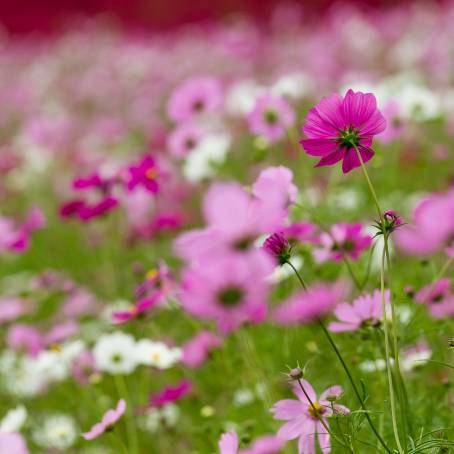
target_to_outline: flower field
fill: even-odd
[[[412,2],[379,10],[363,10],[342,2],[309,20],[297,3],[278,6],[265,24],[243,16],[152,33],[125,31],[101,18],[78,22],[62,33],[42,37],[0,35],[0,454],[290,454],[345,453],[430,454],[454,452],[454,291],[452,280],[454,265],[454,3]]]

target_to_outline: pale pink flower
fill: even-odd
[[[0,453],[9,454],[30,454],[26,444],[25,440],[21,434],[17,432],[0,432]]]
[[[317,262],[323,262],[328,260],[337,261],[341,261],[344,255],[356,261],[362,252],[370,246],[372,242],[372,237],[364,232],[363,224],[357,223],[350,224],[348,223],[339,223],[332,226],[329,233],[322,232],[319,239],[321,247],[312,251]]]
[[[342,388],[338,385],[330,387],[321,394],[320,399],[318,399],[316,394],[310,383],[305,380],[301,379],[301,386],[304,386],[305,394],[301,389],[299,384],[295,383],[293,389],[294,394],[298,397],[298,400],[281,400],[275,403],[271,410],[275,419],[287,421],[279,430],[277,436],[284,440],[290,440],[298,438],[298,450],[299,454],[315,454],[315,439],[318,435],[318,443],[323,453],[329,453],[331,450],[330,437],[320,420],[320,417],[328,427],[328,422],[327,418],[336,413],[347,415],[350,411],[345,406],[334,403],[342,394]],[[306,397],[305,392],[309,398]]]
[[[124,399],[120,399],[118,403],[116,408],[108,410],[103,416],[100,422],[96,424],[87,432],[81,434],[85,440],[92,440],[98,437],[104,433],[108,429],[115,425],[115,424],[120,418],[124,413],[126,409],[126,403]]]
[[[376,290],[371,294],[364,294],[355,299],[352,304],[342,303],[336,306],[334,313],[339,321],[331,322],[328,327],[329,330],[335,332],[354,331],[366,326],[378,326],[381,322],[383,315],[381,300],[381,294],[380,290]],[[390,299],[390,290],[385,290],[385,305],[388,306]]]
[[[176,122],[181,122],[186,121],[203,114],[212,112],[220,107],[222,100],[222,94],[220,84],[216,78],[207,76],[205,77],[195,77],[184,82],[173,91],[170,97],[167,107],[167,113],[169,117]]]
[[[219,443],[219,448],[220,454],[238,454],[238,448],[239,444],[238,439],[236,432],[229,432],[221,435]]]
[[[213,257],[199,266],[191,267],[184,270],[182,280],[181,300],[184,309],[191,314],[204,319],[211,319],[216,321],[221,332],[230,332],[246,322],[258,323],[264,320],[267,309],[268,278],[273,268],[271,260],[264,260],[262,256],[252,255],[245,257],[231,254]]]
[[[282,97],[269,94],[263,94],[256,99],[254,109],[249,113],[247,118],[250,130],[255,134],[263,136],[271,143],[276,142],[284,136],[287,128],[291,127],[295,121],[295,114],[292,108],[286,99]]]
[[[273,312],[273,320],[280,324],[289,324],[306,323],[311,322],[326,315],[331,312],[338,303],[343,300],[347,292],[347,288],[344,282],[339,282],[335,284],[329,284],[321,283],[313,285],[306,291],[301,290],[289,297],[289,299],[280,304]]]
[[[15,320],[26,312],[26,301],[20,298],[16,297],[3,297],[0,301],[0,324],[10,322]]]
[[[454,317],[454,295],[451,291],[451,280],[448,278],[442,278],[431,284],[429,284],[424,287],[417,293],[415,298],[416,302],[427,305],[430,313],[435,318]]]
[[[196,148],[203,136],[203,132],[200,127],[192,123],[185,123],[178,126],[168,135],[167,142],[168,149],[170,154],[178,158],[185,158],[190,152]]]
[[[201,366],[205,361],[212,350],[220,346],[221,342],[221,338],[209,331],[203,330],[198,333],[192,338],[184,344],[182,348],[183,350],[182,363],[191,368],[196,368]]]

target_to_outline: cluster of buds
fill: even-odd
[[[382,219],[375,221],[374,227],[378,228],[375,237],[381,235],[385,235],[386,232],[387,236],[399,227],[403,225],[402,219],[400,218],[394,210],[388,210],[383,213]]]

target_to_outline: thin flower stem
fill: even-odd
[[[403,423],[404,439],[405,441],[407,438],[407,427],[410,427],[407,416],[408,404],[406,388],[401,374],[398,344],[397,324],[397,320],[394,302],[394,299],[391,297],[390,305],[391,309],[392,329],[394,366],[395,368],[397,388],[399,392],[399,399],[402,406],[402,410],[401,415]],[[388,287],[391,288],[391,274],[389,271],[391,268],[389,249],[389,239],[388,234],[386,231],[383,236],[384,242],[384,252],[386,259],[386,265],[388,272]]]
[[[361,291],[361,285],[358,280],[353,271],[353,269],[350,262],[344,252],[342,255],[343,260],[346,265],[348,271],[357,289],[357,290]]]
[[[291,262],[287,260],[285,263],[286,263],[292,268],[300,283],[303,288],[303,289],[307,291],[307,286],[304,281],[302,277],[298,271],[295,267]]]
[[[330,334],[321,320],[319,318],[318,322],[329,342],[335,352],[345,371],[348,377],[355,394],[363,410],[369,425],[376,436],[380,443],[389,454],[393,453],[387,446],[383,439],[375,427],[370,417],[366,406],[353,379],[353,378],[340,352]]]
[[[385,442],[375,427],[370,417],[369,413],[363,400],[355,383],[347,365],[346,364],[340,352],[330,334],[322,321],[318,318],[318,322],[323,332],[334,351],[342,366],[348,378],[356,396],[364,413],[369,425],[377,438],[387,453],[392,454],[392,452],[387,446]],[[299,274],[294,267],[292,267],[300,281],[301,285],[306,291],[307,289]]]
[[[378,215],[382,223],[384,221],[383,217],[383,213],[380,206],[376,192],[367,171],[367,169],[360,153],[357,146],[352,142],[351,143],[355,150],[359,159],[363,173],[368,185],[375,205],[378,213]]]
[[[385,295],[385,282],[384,278],[385,260],[385,247],[382,252],[380,271],[380,282],[381,300],[384,324],[385,342],[385,358],[388,381],[388,386],[390,398],[391,416],[394,435],[398,450],[400,454],[404,452],[401,445],[397,424],[395,399],[392,375],[390,361],[389,334],[389,330],[387,322]]]
[[[114,440],[114,444],[119,446],[121,450],[124,454],[128,454],[128,450],[121,439],[114,431],[114,429],[113,428],[110,432],[110,435],[113,440]]]
[[[327,424],[319,413],[317,408],[312,401],[306,391],[301,381],[301,379],[297,379],[297,381],[300,387],[309,403],[312,408],[314,416],[318,419],[325,429],[329,435],[333,437],[339,444],[347,448],[348,449],[354,454],[354,451],[347,445],[341,441],[337,435],[332,432]]]
[[[380,270],[381,272],[381,284],[382,302],[385,330],[385,348],[391,408],[393,423],[393,429],[398,447],[400,452],[403,452],[400,443],[397,427],[395,409],[395,399],[392,378],[390,371],[389,333],[386,321],[386,309],[384,299],[384,287],[385,257],[386,259],[388,275],[390,272],[390,262],[389,255],[388,232],[383,231],[384,243]],[[399,394],[399,400],[405,408],[405,397],[406,393],[399,365],[399,359],[397,321],[395,310],[394,300],[392,297],[390,302],[391,310],[392,335],[393,341],[393,352],[395,371],[397,376],[396,383],[396,387]],[[384,226],[385,224],[381,207],[375,190],[368,173],[360,152],[356,144],[352,143],[359,159],[364,176],[366,180],[380,219],[380,223]],[[404,430],[406,433],[407,423],[406,415],[402,415],[404,422]]]
[[[114,379],[117,390],[119,396],[125,399],[127,403],[126,415],[126,428],[128,437],[128,441],[131,453],[139,454],[138,439],[134,421],[132,401],[131,400],[125,380],[122,375],[114,375]]]

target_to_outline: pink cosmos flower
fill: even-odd
[[[381,322],[383,315],[381,300],[381,293],[378,289],[371,294],[364,294],[355,299],[352,304],[342,303],[335,308],[334,313],[339,321],[329,323],[328,330],[335,332],[354,331],[366,326],[378,326]],[[388,307],[390,298],[390,290],[385,290],[385,303]]]
[[[256,439],[253,443],[249,448],[240,450],[238,454],[275,454],[279,452],[284,446],[284,441],[274,435],[265,435]]]
[[[112,427],[120,418],[124,413],[126,409],[126,404],[125,400],[121,399],[118,403],[116,408],[107,411],[103,416],[100,422],[96,424],[87,432],[81,434],[85,440],[92,440],[98,437],[104,433],[108,429]]]
[[[239,449],[239,444],[237,432],[232,431],[232,432],[223,433],[219,441],[219,446],[220,454],[275,454],[281,450],[284,444],[282,440],[273,435],[267,435],[257,438],[249,448],[245,449]]]
[[[37,329],[31,325],[17,324],[11,327],[8,332],[6,338],[6,342],[9,348],[16,350],[20,350],[24,349],[29,355],[35,357],[45,348],[45,342],[43,337]]]
[[[41,209],[37,207],[33,207],[28,213],[26,218],[22,225],[12,218],[4,217],[0,217],[0,252],[5,251],[18,253],[22,253],[26,251],[30,242],[30,237],[33,232],[44,227],[45,223],[45,219]]]
[[[361,165],[360,160],[354,147],[357,147],[364,163],[373,157],[374,153],[371,148],[373,136],[378,134],[386,129],[386,120],[377,108],[376,97],[370,93],[354,92],[350,88],[344,98],[336,93],[322,99],[315,107],[310,110],[303,127],[303,131],[307,138],[300,141],[308,155],[322,157],[316,167],[332,165],[343,159],[342,170],[346,173]]]
[[[177,385],[173,386],[167,386],[157,393],[149,397],[149,406],[160,407],[165,405],[179,400],[183,397],[189,393],[192,388],[192,383],[188,380],[181,380]]]
[[[72,320],[67,321],[62,323],[55,324],[47,333],[43,338],[45,344],[50,345],[55,343],[59,343],[73,336],[79,332],[79,326],[76,322]]]
[[[0,452],[7,454],[29,454],[29,451],[26,445],[26,443],[23,437],[20,433],[16,432],[0,432]]]
[[[186,123],[176,127],[168,136],[167,143],[168,149],[170,154],[178,158],[185,158],[192,150],[196,148],[200,140],[203,136],[203,132],[200,127],[192,123]]]
[[[183,270],[181,297],[183,308],[188,312],[203,319],[212,319],[216,321],[220,331],[224,333],[230,332],[246,322],[260,323],[265,318],[267,307],[266,302],[269,284],[266,280],[273,268],[271,261],[265,260],[263,256],[253,255],[245,257],[231,254],[213,257],[199,266],[193,266]]]
[[[332,226],[329,233],[322,232],[319,239],[321,247],[320,249],[315,249],[313,253],[317,262],[323,262],[328,260],[337,261],[341,261],[344,254],[356,261],[362,252],[369,247],[372,242],[372,238],[370,235],[363,233],[363,226],[359,223],[347,224],[349,223],[340,223]]]
[[[300,380],[301,384],[310,400],[310,402],[298,384],[294,384],[293,391],[298,398],[298,400],[287,399],[276,402],[271,410],[275,419],[287,421],[279,430],[277,436],[284,440],[290,440],[298,438],[298,450],[299,454],[313,454],[316,452],[315,443],[315,436],[318,435],[318,443],[323,453],[329,453],[331,449],[330,441],[330,437],[319,418],[323,419],[324,423],[328,426],[328,422],[327,418],[336,413],[347,414],[351,411],[344,406],[334,403],[341,395],[343,391],[340,385],[333,386],[324,391],[318,400],[316,394],[310,383],[305,380]]]
[[[315,243],[319,243],[319,238],[316,232],[318,228],[315,224],[308,222],[302,221],[304,222],[296,222],[289,225],[285,226],[281,229],[282,234],[286,236],[291,244],[301,242]]]
[[[279,208],[287,209],[290,204],[295,202],[297,197],[298,189],[293,182],[293,172],[285,166],[272,166],[264,169],[260,173],[252,188],[252,194],[264,203],[272,204]]]
[[[158,291],[162,294],[164,298],[172,296],[175,290],[175,280],[166,262],[162,260],[160,260],[155,268],[152,268],[146,272],[144,281],[135,288],[135,298],[144,298],[150,296]]]
[[[384,131],[377,135],[377,140],[385,144],[390,143],[401,137],[405,130],[405,124],[401,116],[401,109],[398,102],[391,100],[383,107],[382,112],[386,120],[387,127]]]
[[[283,172],[278,171],[279,176],[260,176],[258,181],[263,178],[262,182],[255,187],[255,197],[250,195],[238,183],[217,183],[212,185],[205,195],[203,206],[204,216],[208,226],[204,229],[189,231],[179,236],[174,244],[177,254],[191,262],[198,262],[210,257],[214,254],[235,253],[243,254],[253,249],[255,240],[261,235],[280,230],[288,215],[288,202],[294,192],[292,183]],[[265,187],[267,181],[269,186]]]
[[[250,130],[255,134],[263,136],[271,143],[276,142],[284,136],[287,128],[291,126],[295,121],[295,114],[288,102],[285,98],[268,94],[263,94],[256,99],[254,109],[249,113],[247,118]]]
[[[73,361],[71,369],[72,375],[79,384],[83,385],[87,385],[90,383],[90,379],[98,372],[95,366],[95,361],[93,353],[89,350],[85,350],[77,357]]]
[[[395,233],[395,239],[398,246],[407,253],[415,255],[425,255],[432,254],[440,250],[444,250],[449,254],[454,242],[454,190],[451,189],[449,192],[433,194],[419,203],[414,212],[414,222],[409,225],[402,225]]]
[[[0,324],[10,322],[18,318],[26,312],[26,301],[20,298],[14,297],[5,297],[0,299]]]
[[[140,300],[130,309],[126,311],[116,311],[112,313],[113,323],[120,324],[124,323],[139,316],[155,306],[164,298],[162,292],[156,291],[152,296],[144,298]]]
[[[238,448],[239,444],[238,439],[236,432],[229,432],[221,435],[219,443],[219,448],[220,454],[238,454]]]
[[[416,302],[427,305],[430,313],[435,318],[454,317],[454,295],[451,291],[451,280],[448,278],[443,278],[433,283],[425,286],[417,293],[415,298]]]
[[[310,322],[322,317],[329,313],[346,295],[348,289],[344,282],[339,282],[335,284],[326,284],[322,283],[313,285],[306,291],[300,291],[291,296],[288,300],[280,304],[274,311],[273,318],[277,323],[285,325]]]
[[[169,117],[176,122],[181,122],[189,120],[201,114],[212,112],[221,106],[222,99],[221,86],[217,79],[210,77],[196,77],[184,82],[174,90],[170,97],[167,107],[167,113]]]
[[[127,181],[127,186],[129,190],[134,190],[138,186],[144,187],[148,191],[152,193],[158,192],[159,188],[158,177],[159,179],[160,172],[153,157],[149,155],[145,155],[138,164],[131,165],[128,170],[129,174]]]
[[[212,350],[220,346],[221,342],[221,338],[206,330],[201,331],[183,345],[183,352],[182,361],[187,367],[194,368],[200,367],[205,361]]]

